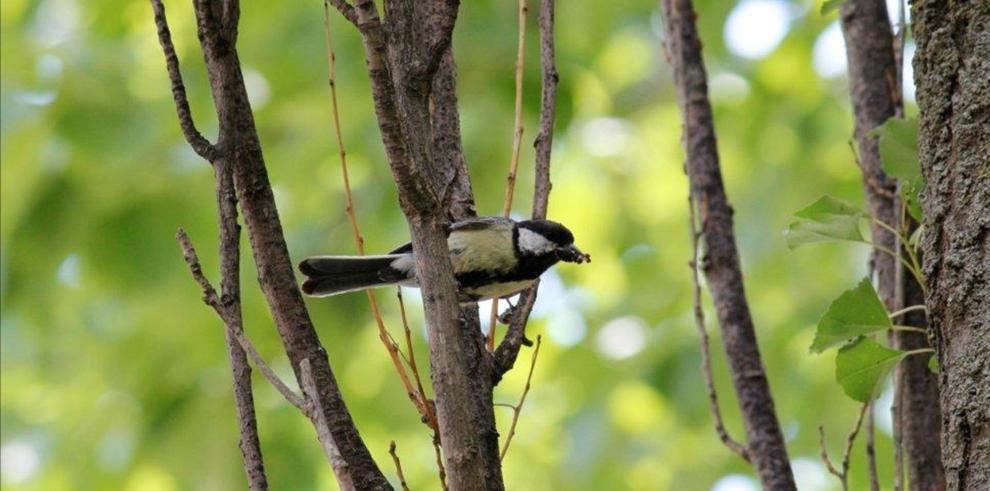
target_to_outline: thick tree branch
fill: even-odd
[[[429,46],[428,33],[437,26],[432,5],[425,2],[396,1],[385,3],[387,26],[383,26],[372,0],[359,0],[354,4],[365,51],[376,113],[388,161],[398,188],[400,203],[409,224],[417,260],[416,271],[424,300],[430,345],[431,371],[448,482],[453,489],[503,489],[498,457],[497,436],[491,404],[491,362],[481,350],[476,313],[462,312],[457,302],[456,289],[446,241],[446,229],[450,215],[474,210],[470,208],[448,209],[444,206],[448,189],[455,196],[470,197],[466,169],[459,168],[464,159],[440,159],[436,142],[446,141],[445,152],[459,147],[459,137],[456,133],[456,99],[453,95],[453,60],[445,53],[434,76],[424,77],[422,56]],[[430,89],[438,85],[449,87],[446,93],[431,98]],[[431,134],[438,125],[447,129],[443,140],[437,139]],[[437,122],[437,114],[447,115],[443,121]]]
[[[448,52],[451,45],[453,30],[456,22],[459,9],[459,0],[443,0],[436,3],[437,7],[432,10],[436,20],[434,31],[427,48],[426,57],[426,76],[431,78],[436,74],[443,59]]]
[[[342,136],[336,85],[336,56],[333,46],[330,25],[328,1],[324,1],[324,29],[328,66],[328,78],[331,100],[332,119],[341,167],[341,175],[344,187],[346,203],[345,208],[351,228],[356,250],[359,255],[365,255],[364,240],[358,222],[351,189],[345,148]],[[402,362],[397,344],[387,329],[375,296],[372,290],[368,289],[366,293],[371,311],[379,332],[379,338],[386,349],[408,397],[421,416],[422,421],[435,431],[437,431],[436,417],[422,387],[414,388]],[[410,357],[414,357],[410,344]]]
[[[904,253],[905,244],[900,244],[894,229],[909,235],[917,225],[901,211],[902,206],[897,198],[897,182],[883,171],[877,138],[869,135],[872,130],[900,113],[903,102],[899,82],[898,45],[893,34],[884,0],[851,0],[840,6],[840,20],[845,40],[849,71],[850,93],[855,116],[855,138],[857,145],[857,160],[862,172],[864,191],[868,208],[877,222],[871,222],[871,240],[877,247]],[[927,360],[923,357],[910,357],[896,366],[896,376],[898,397],[895,424],[898,444],[895,449],[898,470],[906,453],[909,478],[912,490],[941,489],[944,485],[944,475],[940,460],[940,419],[937,379],[927,368]],[[904,269],[893,256],[874,250],[871,264],[877,276],[878,293],[890,311],[924,302],[920,286]],[[927,337],[921,333],[898,331],[891,334],[894,346],[906,350],[929,347]],[[902,324],[924,328],[927,324],[923,314],[914,314],[904,318]]]
[[[556,116],[556,91],[559,79],[555,63],[554,23],[554,0],[541,0],[539,18],[542,87],[541,92],[541,107],[538,133],[534,143],[536,155],[532,219],[545,219],[547,215],[549,194],[551,190],[550,167],[554,125]],[[531,343],[525,338],[525,328],[536,299],[539,286],[538,280],[534,285],[521,294],[505,336],[495,352],[496,372],[496,383],[514,364],[522,345]]]
[[[795,490],[793,476],[758,347],[751,317],[745,296],[733,229],[732,210],[724,189],[718,157],[711,106],[708,98],[706,77],[695,19],[696,15],[691,0],[661,0],[665,23],[665,36],[679,101],[683,114],[687,167],[693,206],[697,207],[706,253],[702,265],[714,301],[734,384],[747,433],[747,449],[765,489],[782,490]]]
[[[298,288],[286,245],[246,91],[236,48],[236,26],[221,26],[218,20],[223,17],[224,6],[220,1],[196,0],[195,7],[198,31],[219,121],[218,158],[232,167],[234,184],[246,224],[260,283],[297,379],[303,388],[301,363],[307,361],[314,389],[308,393],[317,414],[325,423],[325,428],[317,425],[318,431],[328,430],[345,465],[334,469],[346,472],[337,476],[341,483],[350,483],[358,489],[391,489],[389,483],[371,457],[354,424],[344,403],[324,349],[321,345]],[[225,10],[230,13],[239,8],[235,0],[229,0]],[[156,12],[163,12],[160,0],[151,0]]]

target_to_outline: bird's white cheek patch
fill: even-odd
[[[551,252],[556,248],[555,244],[539,234],[524,228],[520,228],[518,240],[519,249],[523,252],[536,255]]]

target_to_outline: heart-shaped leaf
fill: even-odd
[[[921,210],[918,195],[922,188],[923,182],[918,155],[918,122],[914,119],[908,120],[904,119],[890,118],[882,125],[871,131],[870,135],[879,138],[879,150],[881,158],[881,165],[885,173],[900,180],[901,199],[908,204],[908,210],[916,220],[921,221]]]
[[[905,352],[888,348],[866,337],[861,337],[854,342],[840,349],[836,358],[836,379],[847,395],[860,402],[868,402],[876,396],[881,382],[899,360],[906,356]]]
[[[829,307],[818,323],[815,338],[810,348],[812,352],[820,353],[828,348],[865,334],[890,329],[891,325],[887,310],[881,301],[868,278],[864,278],[855,288],[843,292]]]
[[[792,249],[804,244],[818,242],[842,240],[847,241],[866,242],[860,231],[860,220],[868,216],[864,211],[849,203],[830,196],[826,195],[807,207],[795,213],[796,220],[790,224],[784,233],[788,246]]]

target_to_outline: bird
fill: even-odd
[[[590,261],[590,256],[574,246],[574,235],[563,225],[554,221],[539,219],[516,221],[510,218],[491,216],[472,218],[451,224],[448,229],[447,243],[458,289],[458,299],[461,304],[468,304],[482,300],[508,297],[529,287],[549,268],[561,261],[581,264]],[[303,293],[314,297],[325,297],[355,291],[392,285],[418,286],[415,269],[415,252],[410,242],[384,255],[352,256],[311,256],[300,262],[299,269],[306,277],[302,285]]]

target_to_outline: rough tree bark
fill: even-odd
[[[231,169],[234,187],[248,230],[248,234],[262,289],[300,386],[314,385],[318,394],[310,394],[311,416],[323,434],[333,440],[323,445],[336,451],[330,457],[342,489],[392,489],[371,457],[351,418],[299,291],[284,238],[241,71],[236,45],[240,8],[238,0],[196,0],[194,4],[199,38],[206,64],[219,124],[219,137],[215,145],[198,133],[192,120],[174,53],[161,35],[168,32],[161,0],[152,0],[161,41],[165,52],[181,127],[187,140],[196,152],[217,167]],[[314,384],[303,384],[303,362],[309,367],[306,374]]]
[[[929,288],[926,302],[938,352],[942,415],[942,458],[948,490],[990,490],[990,309],[990,3],[983,1],[916,0],[912,5],[913,31],[917,44],[914,68],[920,114],[919,155],[925,186],[921,199],[924,211],[923,238],[924,272]]]
[[[887,175],[882,168],[877,139],[868,135],[871,131],[902,111],[895,42],[885,2],[881,0],[851,0],[840,6],[840,20],[845,42],[849,69],[850,91],[855,117],[855,136],[867,205],[872,216],[894,229],[912,231],[916,225],[908,216],[902,223],[896,180]],[[944,490],[944,476],[940,458],[940,417],[937,380],[928,368],[926,357],[912,356],[902,361],[897,368],[896,424],[901,427],[901,443],[906,454],[909,479],[912,490]],[[890,312],[909,306],[923,303],[921,288],[910,274],[905,273],[901,264],[888,254],[875,249],[870,260],[877,278],[878,293]],[[922,333],[895,330],[893,337],[895,346],[904,351],[929,347],[928,338]],[[903,246],[892,232],[876,223],[871,223],[871,235],[874,243],[889,250],[897,250]],[[898,324],[926,327],[924,313],[916,312],[896,320]]]
[[[696,14],[691,0],[661,0],[661,6],[665,22],[665,39],[668,56],[673,69],[677,95],[683,115],[684,134],[683,138],[687,155],[686,169],[690,182],[692,205],[697,207],[701,225],[701,235],[706,252],[702,260],[702,267],[714,301],[726,352],[747,433],[746,451],[754,465],[765,490],[795,490],[795,484],[782,434],[780,429],[743,287],[741,270],[733,232],[732,210],[725,193],[721,175],[711,108],[707,93],[707,84],[701,45],[695,23]]]
[[[385,3],[385,20],[381,20],[373,0],[358,0],[352,5],[343,0],[336,0],[331,3],[360,30],[370,76],[375,109],[387,157],[399,191],[400,204],[408,221],[417,258],[416,270],[425,305],[430,347],[431,371],[448,485],[454,489],[503,489],[492,400],[493,360],[484,348],[476,312],[462,311],[456,299],[455,284],[445,237],[450,220],[464,218],[474,213],[469,181],[461,147],[457,118],[454,68],[450,42],[458,8],[457,1],[435,2],[394,1]]]

